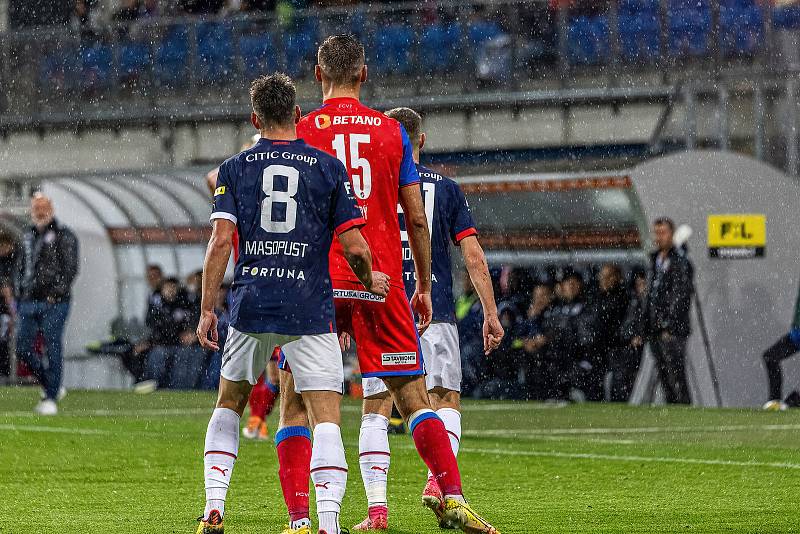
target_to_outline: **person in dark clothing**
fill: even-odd
[[[462,397],[475,396],[480,393],[480,387],[486,376],[486,359],[484,353],[482,336],[483,312],[479,298],[466,271],[465,270],[462,280],[463,292],[456,300],[455,307],[462,366]]]
[[[31,203],[31,216],[33,224],[23,237],[23,248],[20,259],[16,264],[16,282],[18,306],[18,321],[16,345],[18,357],[25,363],[45,390],[45,396],[35,410],[42,415],[55,415],[57,411],[57,399],[64,394],[61,387],[63,364],[63,333],[70,306],[72,285],[78,273],[79,260],[78,241],[73,233],[55,219],[51,199],[40,193],[35,193]],[[35,355],[34,346],[36,335],[40,330],[45,338],[47,365]]]
[[[6,381],[10,374],[11,362],[10,345],[16,314],[16,304],[14,298],[14,266],[19,255],[14,240],[6,234],[0,234],[0,383]]]
[[[159,386],[180,389],[189,389],[196,386],[204,361],[204,352],[197,342],[192,327],[198,321],[199,309],[193,309],[184,290],[180,286],[177,279],[169,278],[162,282],[159,296],[152,300],[147,314],[146,323],[151,331],[150,343],[152,347],[148,355],[145,376],[145,380],[156,380]]]
[[[781,362],[799,352],[800,352],[800,292],[799,290],[795,306],[794,315],[790,331],[767,350],[762,356],[766,366],[769,386],[769,401],[764,408],[769,408],[772,403],[778,403],[778,406],[782,406],[782,388],[783,384]]]
[[[544,348],[548,399],[568,400],[573,387],[580,389],[583,384],[578,370],[580,365],[587,366],[586,349],[590,339],[586,335],[587,308],[582,296],[583,281],[579,274],[569,269],[564,269],[558,289],[559,298],[544,312],[542,324],[544,336],[547,342]]]
[[[537,400],[546,400],[549,389],[545,378],[547,371],[545,363],[543,348],[547,342],[544,332],[543,322],[545,313],[550,307],[554,299],[553,288],[546,284],[537,284],[532,291],[532,298],[525,320],[521,322],[516,335],[525,357],[523,366],[526,378],[527,398]]]
[[[583,390],[588,400],[595,401],[603,400],[604,394],[605,379],[611,362],[623,347],[620,337],[620,329],[626,314],[629,302],[628,294],[622,282],[622,272],[619,266],[614,264],[606,264],[601,268],[598,278],[598,291],[590,311],[592,324],[588,334],[592,336],[592,345],[587,357],[590,368],[584,376],[585,382]]]
[[[686,350],[687,341],[691,331],[690,316],[691,302],[694,291],[693,268],[688,258],[673,245],[674,222],[666,218],[659,218],[653,224],[654,241],[658,249],[651,254],[647,302],[647,321],[648,337],[668,403],[691,404],[685,368]]]
[[[645,272],[636,272],[633,276],[633,295],[628,305],[624,319],[620,327],[619,336],[621,343],[620,350],[613,352],[609,365],[609,369],[611,374],[610,397],[611,402],[627,402],[632,392],[642,357],[646,325],[645,306],[647,290],[647,280]]]

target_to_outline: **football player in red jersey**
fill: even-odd
[[[364,48],[353,36],[337,35],[326,39],[319,48],[315,75],[322,88],[324,106],[302,118],[296,131],[308,144],[335,155],[347,168],[352,189],[366,222],[361,231],[373,251],[374,269],[389,275],[391,288],[386,298],[376,298],[363,290],[347,263],[340,244],[334,240],[330,254],[330,271],[333,284],[337,332],[351,336],[356,342],[360,369],[364,377],[379,377],[384,381],[411,431],[418,452],[439,483],[444,495],[440,515],[465,532],[494,534],[498,531],[472,510],[463,497],[459,470],[443,422],[432,409],[426,389],[418,332],[427,329],[432,317],[430,237],[419,185],[420,180],[413,158],[413,148],[403,127],[395,120],[359,102],[360,88],[367,78]],[[307,438],[296,432],[285,432],[286,439],[276,439],[281,482],[291,522],[287,533],[309,533],[308,494],[310,471]],[[293,376],[281,365],[281,429],[308,427],[307,415],[300,396],[294,395]],[[404,292],[401,237],[397,210],[398,200],[403,209],[417,276],[416,289],[410,304]],[[388,454],[388,451],[366,451],[372,454]],[[415,324],[414,311],[420,320]]]
[[[273,410],[278,394],[278,385],[279,381],[277,365],[279,350],[276,350],[268,362],[264,373],[259,377],[258,381],[251,391],[248,402],[250,413],[246,426],[242,428],[242,436],[249,439],[265,440],[269,439],[266,419]],[[219,166],[206,174],[206,184],[213,199],[217,187],[217,182]],[[239,253],[239,237],[237,231],[233,235],[232,247],[234,262],[238,261]],[[241,150],[246,150],[256,144],[260,138],[260,134],[255,134],[251,142],[243,145]]]

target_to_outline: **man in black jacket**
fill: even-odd
[[[585,386],[583,390],[588,401],[600,401],[604,399],[605,379],[612,362],[616,361],[623,347],[620,335],[620,328],[625,317],[629,303],[629,296],[623,284],[623,275],[620,267],[615,264],[604,264],[601,269],[598,277],[599,285],[599,291],[591,307],[592,319],[593,324],[590,330],[593,340],[590,352],[587,356],[591,369],[585,376]]]
[[[57,402],[64,394],[61,384],[63,365],[63,333],[70,306],[72,285],[78,273],[78,240],[72,232],[56,220],[51,199],[40,193],[36,193],[31,200],[31,216],[33,224],[23,236],[21,253],[16,270],[16,283],[18,306],[17,355],[30,369],[44,389],[44,397],[35,409],[40,415],[55,415],[57,411]],[[34,340],[40,330],[45,340],[47,365],[34,353]]]
[[[667,218],[660,218],[653,223],[653,232],[657,250],[651,254],[651,266],[648,284],[647,313],[647,327],[652,351],[656,361],[662,384],[668,403],[691,404],[685,368],[686,344],[691,331],[690,318],[691,301],[694,292],[693,275],[693,268],[688,258],[673,246],[674,222]]]

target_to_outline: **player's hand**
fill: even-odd
[[[413,310],[416,314],[418,319],[417,326],[418,333],[421,335],[427,330],[432,320],[432,302],[430,293],[423,293],[415,292],[411,300],[411,305]]]
[[[390,277],[382,272],[376,271],[372,271],[372,283],[368,290],[372,294],[382,297],[387,297],[390,287],[389,283]]]
[[[219,339],[217,327],[218,321],[216,314],[212,311],[202,311],[196,332],[200,345],[207,350],[219,351],[219,347],[218,343]]]
[[[496,314],[491,314],[485,320],[483,326],[484,351],[487,356],[494,350],[498,348],[504,336],[504,330]]]
[[[339,335],[339,341],[341,350],[344,351],[349,350],[351,346],[351,338],[349,334],[344,332]]]

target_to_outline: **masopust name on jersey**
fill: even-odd
[[[266,241],[260,240],[258,241],[245,241],[245,254],[252,256],[273,256],[275,255],[304,258],[309,244],[283,240],[268,240]]]

